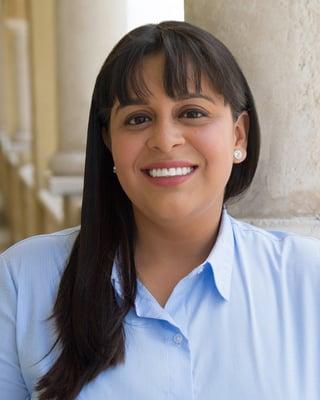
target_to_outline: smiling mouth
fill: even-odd
[[[144,170],[145,173],[149,176],[155,178],[159,178],[163,177],[167,178],[174,177],[185,176],[190,174],[193,173],[197,166],[190,166],[186,167],[180,167],[172,168],[174,167],[168,168],[156,168]]]

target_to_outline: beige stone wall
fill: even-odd
[[[232,0],[185,0],[185,19],[210,31],[229,47],[241,66],[248,80],[256,100],[262,131],[262,149],[259,167],[253,186],[244,199],[230,209],[234,214],[265,227],[287,229],[320,236],[320,76],[319,72],[320,54],[319,38],[320,34],[320,5],[318,0],[276,1],[278,0],[237,2]]]

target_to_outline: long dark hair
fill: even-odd
[[[104,143],[102,135],[103,128],[108,131],[110,112],[116,98],[123,105],[134,96],[145,96],[149,86],[143,81],[141,62],[145,56],[162,52],[165,60],[163,83],[168,96],[184,95],[188,93],[187,77],[190,79],[190,68],[196,91],[201,91],[201,74],[206,75],[215,90],[222,94],[226,103],[230,105],[234,119],[244,110],[248,112],[250,120],[248,139],[247,157],[245,161],[234,166],[225,191],[224,201],[238,195],[247,189],[253,178],[259,157],[260,137],[258,121],[253,98],[247,82],[234,58],[226,47],[208,32],[184,22],[172,21],[142,26],[125,35],[113,49],[102,67],[95,84],[89,119],[80,233],[76,239],[60,285],[53,313],[57,331],[58,358],[51,368],[39,381],[36,388],[40,393],[40,400],[70,400],[76,397],[84,385],[92,380],[101,372],[125,360],[125,341],[123,323],[124,318],[134,303],[136,292],[136,276],[134,260],[135,226],[131,204],[113,171],[113,161],[111,153]],[[119,271],[123,297],[117,298],[111,280],[112,267],[116,258]]]

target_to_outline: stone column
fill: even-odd
[[[233,214],[263,227],[295,231],[320,236],[320,106],[320,78],[319,74],[320,48],[318,43],[320,35],[320,17],[318,0],[277,1],[273,0],[266,2],[262,0],[249,2],[244,6],[242,2],[236,2],[232,0],[200,0],[196,2],[186,0],[186,20],[210,31],[226,44],[236,57],[248,80],[256,100],[262,131],[262,150],[258,172],[253,185],[243,200],[230,208]]]
[[[184,15],[183,0],[165,0],[161,2],[146,0],[121,0],[117,1],[105,0],[95,0],[94,5],[86,0],[57,0],[56,4],[57,26],[58,94],[59,131],[58,144],[58,150],[51,160],[50,165],[52,176],[50,180],[50,188],[55,193],[66,195],[81,194],[83,175],[88,117],[92,92],[96,77],[105,58],[117,41],[128,31],[134,27],[144,23],[157,22],[163,19],[183,19]]]
[[[13,150],[19,153],[27,153],[31,151],[31,105],[30,82],[29,60],[28,53],[28,28],[26,20],[18,18],[10,18],[5,21],[5,25],[12,36],[13,71],[12,72],[15,83],[15,113],[16,117],[15,130],[11,138],[12,140]],[[28,154],[26,157],[29,158]]]
[[[57,99],[56,26],[55,0],[37,1],[39,0],[28,0],[28,10],[27,14],[30,28],[30,54],[32,69],[31,68],[32,96],[33,145],[33,159],[35,184],[38,189],[42,189],[47,187],[48,173],[48,161],[56,151],[58,134]]]
[[[0,1],[0,144],[1,142],[1,137],[4,135],[6,123],[5,118],[5,106],[4,108],[5,100],[5,75],[4,56],[5,52],[4,43],[4,26],[3,22],[4,20],[3,5]]]

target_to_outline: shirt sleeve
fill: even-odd
[[[14,281],[11,275],[8,267],[3,256],[0,254],[0,399],[21,400],[25,400],[31,398],[22,376],[20,367],[16,341],[16,321],[17,299],[17,292]]]

